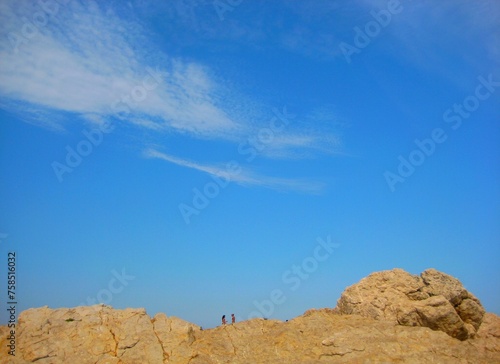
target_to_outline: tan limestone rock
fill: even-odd
[[[101,305],[87,307],[67,308],[52,310],[46,307],[26,310],[19,317],[19,336],[18,344],[19,358],[29,362],[52,363],[78,363],[82,364],[109,363],[138,363],[144,356],[163,360],[163,352],[160,344],[153,330],[153,326],[144,309],[137,309],[115,310],[110,307]]]
[[[179,358],[189,357],[191,353],[190,345],[195,341],[195,333],[201,331],[200,327],[176,317],[167,317],[164,313],[159,313],[152,319],[154,331],[160,342],[162,347],[165,362],[170,362]]]
[[[423,272],[420,277],[411,274],[401,269],[392,270],[373,273],[345,290],[338,301],[335,311],[341,314],[357,314],[382,320],[389,320],[407,326],[423,326],[442,331],[455,338],[462,340],[473,337],[481,324],[485,311],[479,300],[466,290],[457,279],[434,269],[429,269]]]
[[[282,364],[361,363],[365,364],[386,363],[447,363],[480,364],[500,363],[500,317],[484,311],[479,301],[454,280],[437,271],[426,271],[426,279],[398,270],[373,273],[357,284],[346,289],[335,309],[308,310],[305,314],[287,322],[272,320],[255,319],[206,330],[178,318],[157,314],[152,320],[143,309],[116,310],[104,305],[60,309],[38,308],[21,312],[17,328],[17,342],[16,357],[7,355],[7,350],[0,351],[0,364],[57,364],[61,363],[82,364],[208,364],[231,363]],[[0,347],[6,348],[9,328],[0,326]]]

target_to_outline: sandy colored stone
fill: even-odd
[[[460,281],[453,277],[433,269],[428,269],[419,276],[413,275],[401,269],[392,270],[373,273],[345,290],[338,301],[335,311],[341,314],[355,314],[376,319],[393,321],[406,326],[423,326],[442,331],[455,338],[462,340],[474,337],[482,321],[485,311],[478,299],[464,288]]]
[[[108,306],[100,305],[85,307],[50,309],[46,307],[27,310],[20,314],[17,330],[17,350],[15,359],[7,355],[7,350],[0,351],[0,364],[57,364],[61,363],[80,364],[212,364],[229,363],[233,364],[358,363],[368,364],[383,363],[446,363],[480,364],[500,363],[500,317],[483,311],[478,300],[454,281],[431,271],[426,282],[399,269],[373,274],[345,291],[335,309],[308,310],[305,314],[287,322],[274,320],[254,319],[206,330],[178,318],[159,314],[151,319],[143,309],[116,310]],[[8,329],[0,326],[0,346],[6,349]]]
[[[176,317],[168,317],[162,313],[158,313],[152,320],[155,333],[161,344],[164,355],[165,362],[171,362],[182,358],[189,357],[191,353],[190,346],[195,340],[195,332],[202,332],[200,327]]]
[[[88,364],[103,363],[115,364],[139,363],[145,356],[161,364],[163,357],[163,352],[159,341],[154,332],[151,320],[144,309],[137,309],[115,310],[108,306],[98,305],[94,306],[52,310],[47,307],[26,310],[19,315],[17,351],[19,359],[23,359],[28,362],[36,362],[42,364],[71,363]]]
[[[493,314],[486,314],[475,338],[461,341],[451,337],[443,332],[420,326],[413,327],[400,325],[391,320],[378,320],[358,315],[339,315],[331,309],[312,310],[288,322],[273,320],[254,319],[203,331],[197,326],[177,318],[158,314],[151,320],[142,309],[114,310],[106,306],[94,306],[52,310],[45,308],[28,310],[21,314],[20,331],[22,338],[18,354],[14,361],[0,352],[0,363],[26,364],[35,362],[39,364],[56,363],[95,363],[99,364],[146,363],[156,364],[277,363],[425,363],[433,362],[446,363],[488,363],[500,362],[500,318]],[[4,326],[1,332],[3,346],[6,332]]]

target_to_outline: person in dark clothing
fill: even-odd
[[[222,324],[225,325],[226,323],[226,319],[224,314],[222,317]]]
[[[233,325],[235,322],[235,315],[233,314],[231,314],[231,318]]]

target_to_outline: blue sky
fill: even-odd
[[[0,2],[0,248],[5,267],[8,252],[16,251],[18,311],[38,306],[69,307],[100,301],[117,308],[145,307],[150,315],[163,311],[209,328],[219,324],[221,315],[235,313],[239,321],[257,315],[282,319],[292,318],[311,308],[334,307],[343,289],[372,272],[400,267],[416,275],[430,266],[455,276],[492,312],[500,314],[500,126],[500,6],[497,1],[273,1],[128,1],[89,2],[48,0],[44,2]]]

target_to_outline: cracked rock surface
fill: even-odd
[[[272,320],[253,319],[206,330],[186,321],[160,313],[151,319],[143,309],[116,310],[108,306],[100,305],[85,307],[50,309],[46,307],[26,310],[19,317],[16,357],[8,356],[6,350],[0,350],[0,363],[25,364],[29,363],[46,364],[70,363],[75,364],[159,364],[274,363],[366,363],[500,363],[500,317],[484,311],[479,301],[473,296],[454,278],[434,270],[425,271],[420,277],[396,269],[372,274],[344,292],[335,309],[308,310],[305,314],[287,322]],[[7,344],[8,329],[4,325],[0,330],[0,347],[5,348]],[[464,326],[468,337],[461,337]]]
[[[355,314],[380,320],[388,320],[406,326],[421,326],[445,332],[452,337],[462,340],[474,337],[482,322],[485,311],[479,300],[472,293],[468,292],[456,278],[433,269],[429,269],[417,276],[411,274],[401,269],[395,269],[387,271],[377,272],[364,278],[359,282],[347,288],[342,294],[335,309],[338,314]]]

